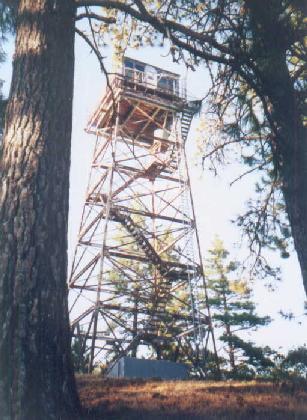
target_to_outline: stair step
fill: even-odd
[[[184,270],[180,270],[182,271],[172,269],[165,263],[161,259],[153,248],[141,229],[136,225],[131,217],[127,215],[123,214],[119,211],[113,208],[111,214],[111,218],[116,219],[125,226],[129,233],[133,236],[145,253],[150,261],[155,265],[161,274],[161,275],[166,277],[169,281],[164,281],[166,289],[169,285],[169,282],[175,279],[175,280],[181,277],[186,277],[188,272]],[[176,163],[174,167],[177,167]]]

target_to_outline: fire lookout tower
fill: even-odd
[[[70,298],[70,315],[73,336],[80,340],[84,352],[88,352],[90,369],[98,362],[112,362],[124,355],[136,356],[139,348],[151,351],[157,359],[163,357],[163,350],[169,346],[179,346],[187,341],[195,354],[206,347],[210,341],[214,341],[209,309],[206,303],[206,292],[185,152],[185,144],[193,117],[200,107],[200,101],[188,101],[178,75],[126,57],[120,73],[112,76],[110,83],[97,109],[88,123],[87,132],[97,135],[91,170],[72,268],[69,280]]]

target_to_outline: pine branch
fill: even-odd
[[[84,19],[84,18],[97,20],[107,24],[112,24],[116,23],[116,19],[115,18],[102,16],[92,12],[88,12],[90,13],[83,13],[79,14],[75,17],[75,21],[78,21]]]

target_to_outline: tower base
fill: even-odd
[[[113,378],[137,378],[148,379],[157,378],[167,380],[182,380],[188,378],[189,368],[185,364],[172,362],[165,360],[157,360],[139,359],[131,357],[122,357],[111,368],[107,376]]]

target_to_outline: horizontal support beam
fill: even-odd
[[[126,173],[126,171],[133,172],[142,172],[144,168],[137,168],[125,165],[120,165],[116,164],[116,171],[118,172],[122,171]],[[186,183],[178,178],[177,178],[165,175],[160,174],[155,177],[158,178],[167,180],[181,184],[185,184]],[[100,163],[102,164],[93,164],[92,167],[96,168],[109,169],[113,166],[110,163],[109,165]],[[146,177],[144,176],[144,178],[148,178]]]
[[[178,313],[168,313],[167,311],[159,312],[155,311],[151,311],[146,308],[142,308],[134,309],[133,307],[129,307],[116,304],[106,304],[100,301],[99,308],[104,311],[106,310],[110,310],[133,314],[136,313],[147,315],[151,315],[154,316],[160,320],[164,317],[165,318],[169,316],[175,320],[193,322],[193,317],[189,315],[185,315]],[[200,321],[205,324],[209,324],[209,318],[205,315],[201,314]]]
[[[110,251],[107,246],[106,249],[108,249],[107,253],[112,256],[114,256],[120,258],[124,258],[136,260],[144,262],[147,262],[152,263],[152,261],[147,257],[141,255],[135,254],[126,253],[114,251]],[[197,271],[199,270],[199,267],[193,265],[181,263],[173,261],[168,261],[162,260],[162,263],[166,266],[170,268],[181,268],[181,269]]]
[[[135,314],[135,313],[152,316],[156,320],[160,321],[164,318],[170,317],[177,321],[182,321],[193,322],[193,317],[189,315],[185,315],[180,313],[168,313],[170,312],[160,310],[159,312],[151,310],[147,308],[140,308],[136,309],[132,307],[125,306],[117,304],[108,304],[100,301],[98,306],[92,306],[84,312],[77,318],[71,322],[71,328],[75,327],[80,321],[93,312],[98,309],[104,311],[102,312],[113,311],[122,312],[126,313]],[[199,319],[201,323],[208,325],[209,323],[209,319],[206,315],[202,314]],[[187,308],[189,307],[187,304]]]
[[[165,220],[170,222],[183,224],[188,226],[189,225],[192,229],[194,226],[194,222],[192,219],[186,220],[188,219],[182,219],[151,212],[135,209],[129,207],[121,206],[116,206],[117,209],[121,211],[127,212],[131,214],[135,214],[139,215],[153,219]],[[101,207],[105,207],[105,203],[100,203],[94,200],[89,200],[89,198],[87,198],[86,204],[91,205],[93,205]],[[104,219],[104,214],[103,213],[99,214],[98,214],[92,223],[91,227],[95,222],[99,220],[99,218]],[[87,227],[85,227],[85,232],[87,232]],[[83,237],[83,233],[82,231],[82,235]]]

